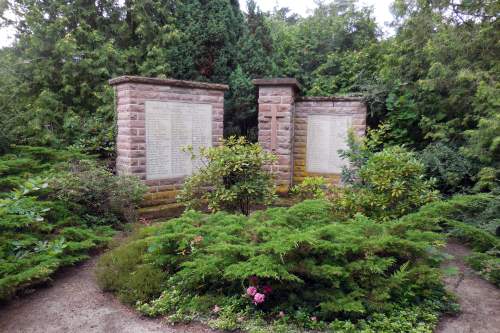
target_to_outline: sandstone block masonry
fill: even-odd
[[[272,171],[276,178],[278,188],[278,192],[287,192],[292,183],[293,167],[293,151],[294,129],[293,123],[296,95],[300,87],[297,80],[289,78],[278,78],[276,79],[259,79],[252,81],[259,87],[258,96],[258,141],[265,149],[274,153],[278,159],[277,164],[272,167]]]
[[[340,177],[340,173],[325,173],[309,172],[306,165],[308,120],[310,115],[331,115],[350,118],[351,128],[357,136],[364,136],[366,129],[366,120],[367,108],[361,97],[301,97],[296,102],[294,121],[294,138],[293,155],[294,159],[293,168],[293,184],[301,183],[305,177],[311,177],[320,176],[335,184],[339,183]]]
[[[196,106],[207,104],[211,106],[212,121],[205,125],[211,127],[212,145],[218,145],[223,135],[224,92],[228,89],[227,85],[187,81],[131,76],[122,76],[108,81],[115,88],[118,133],[117,134],[117,158],[116,163],[117,173],[121,175],[133,175],[139,177],[149,188],[149,192],[146,196],[142,215],[154,217],[156,215],[169,215],[161,212],[158,207],[175,211],[172,215],[182,208],[176,201],[176,196],[183,183],[184,177],[170,177],[150,179],[147,174],[146,137],[146,102],[176,102],[185,103],[188,110],[190,105]],[[149,211],[147,207],[155,207]]]
[[[252,81],[258,88],[258,114],[259,142],[265,149],[274,153],[278,156],[278,164],[273,167],[279,192],[286,193],[292,185],[299,183],[307,176],[321,176],[334,183],[338,183],[340,176],[340,172],[312,172],[315,168],[308,164],[328,165],[329,161],[333,164],[339,164],[339,156],[330,156],[337,153],[337,148],[345,146],[345,137],[350,127],[359,136],[364,135],[366,128],[366,118],[367,108],[361,97],[299,97],[300,86],[295,79],[287,78],[261,79]],[[315,127],[310,127],[308,122],[313,118],[322,115],[328,117],[322,118],[330,124],[320,124],[316,119]],[[339,170],[342,165],[337,165],[331,169]],[[312,128],[319,133],[307,133]]]

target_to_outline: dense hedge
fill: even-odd
[[[334,222],[330,202],[309,200],[288,208],[274,208],[255,213],[249,217],[219,213],[211,215],[190,211],[177,219],[144,229],[127,242],[102,257],[97,268],[98,280],[104,289],[116,292],[121,299],[130,304],[138,303],[138,309],[149,315],[169,315],[172,320],[184,319],[208,312],[214,307],[233,308],[232,312],[250,309],[274,318],[281,311],[288,314],[303,313],[306,318],[313,317],[327,321],[338,319],[360,320],[376,313],[388,313],[401,307],[417,306],[430,301],[441,302],[445,294],[440,281],[440,271],[435,268],[440,259],[439,251],[429,251],[443,243],[443,236],[425,228],[417,229],[410,223],[398,221],[382,224],[361,215],[347,222]]]

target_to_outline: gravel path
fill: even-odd
[[[172,327],[158,320],[143,318],[131,309],[121,304],[111,295],[100,291],[96,284],[93,271],[98,258],[94,258],[81,265],[64,270],[54,277],[54,282],[50,287],[38,289],[33,293],[13,301],[0,308],[0,332],[17,333],[57,333],[61,332],[82,333],[182,333],[211,333],[216,332],[200,325],[193,325]],[[500,290],[476,275],[464,263],[463,259],[470,251],[459,243],[450,243],[445,250],[454,257],[444,265],[458,267],[459,275],[446,278],[447,288],[457,294],[462,311],[457,317],[444,317],[435,333],[500,333]]]
[[[200,326],[192,325],[184,327],[173,327],[156,320],[141,317],[133,310],[121,304],[110,294],[101,292],[96,283],[94,275],[94,267],[98,258],[93,258],[80,265],[64,270],[55,276],[53,284],[49,287],[39,289],[30,295],[19,298],[0,308],[0,332],[17,333],[112,333],[155,333],[159,332],[168,333],[206,333],[215,331]]]
[[[458,274],[445,279],[447,289],[457,295],[459,303],[461,307],[461,313],[455,317],[447,317],[443,318],[438,327],[435,333],[500,333],[500,290],[474,273],[464,262],[464,257],[470,254],[470,250],[464,246],[456,242],[450,242],[446,248],[446,252],[455,257],[444,264],[445,267],[458,267]]]

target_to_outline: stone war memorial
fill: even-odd
[[[258,122],[259,142],[264,148],[273,152],[278,156],[278,162],[273,171],[276,175],[279,193],[286,193],[291,186],[301,182],[305,177],[316,176],[321,176],[334,183],[339,182],[342,167],[346,162],[339,157],[338,150],[347,148],[346,142],[349,129],[353,129],[358,136],[364,135],[366,127],[366,106],[361,97],[299,97],[300,86],[296,79],[281,78],[277,79],[258,79],[253,82],[258,88]]]
[[[181,149],[191,144],[196,151],[203,146],[208,147],[218,144],[223,134],[223,114],[224,92],[228,89],[228,85],[131,76],[124,76],[113,79],[108,82],[115,88],[118,131],[117,136],[117,156],[116,165],[117,173],[121,175],[136,175],[150,188],[145,198],[141,214],[146,217],[177,216],[183,209],[182,205],[176,202],[176,196],[183,183],[183,179],[191,174],[196,167],[197,161],[192,161],[189,154]]]
[[[176,80],[130,76],[122,76],[109,81],[115,90],[118,132],[117,137],[117,173],[121,175],[136,175],[150,188],[140,212],[142,216],[154,218],[177,215],[183,210],[182,203],[176,202],[176,196],[182,185],[184,179],[195,171],[199,162],[181,149],[191,144],[196,151],[201,147],[218,145],[223,135],[224,94],[228,89],[228,85]],[[366,106],[360,97],[301,97],[298,81],[291,78],[257,79],[253,82],[258,90],[258,142],[267,150],[278,156],[278,162],[272,168],[280,194],[286,194],[291,186],[310,176],[321,176],[334,183],[338,183],[342,167],[346,162],[339,157],[338,150],[345,149],[348,131],[352,128],[357,135],[364,135],[366,124]]]

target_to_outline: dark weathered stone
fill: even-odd
[[[229,89],[229,86],[224,84],[220,84],[190,81],[170,79],[152,78],[148,77],[134,76],[121,76],[116,78],[109,80],[109,84],[113,86],[125,83],[136,83],[156,85],[165,86],[171,86],[189,88],[197,89],[216,90],[220,90],[224,91]]]

